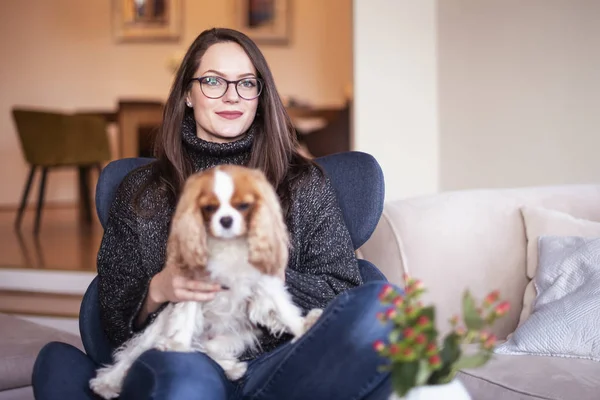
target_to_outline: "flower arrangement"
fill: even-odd
[[[438,344],[438,333],[435,326],[435,310],[433,306],[424,307],[419,299],[425,290],[421,281],[405,276],[405,287],[404,294],[400,294],[390,285],[385,285],[379,296],[381,303],[390,307],[384,312],[380,312],[377,316],[380,321],[393,324],[393,329],[386,344],[383,340],[377,340],[374,344],[375,351],[390,361],[388,365],[381,367],[391,371],[393,387],[397,395],[404,396],[414,387],[429,385],[439,385],[451,382],[459,370],[466,368],[474,368],[484,365],[491,358],[496,341],[496,337],[486,329],[510,310],[509,302],[499,302],[499,292],[495,291],[487,295],[479,307],[467,289],[462,300],[463,324],[459,324],[459,316],[454,316],[450,321],[452,329],[445,337],[442,342]],[[467,355],[461,346],[474,343],[478,344],[477,351]]]

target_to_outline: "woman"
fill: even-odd
[[[376,313],[381,310],[377,297],[383,283],[363,284],[349,235],[330,183],[313,163],[298,154],[293,127],[279,96],[266,61],[256,45],[242,33],[227,29],[212,29],[201,33],[188,50],[177,73],[165,110],[163,123],[156,145],[156,162],[133,171],[122,182],[112,206],[98,257],[99,290],[101,313],[106,334],[117,346],[148,325],[165,303],[190,300],[209,301],[221,288],[209,282],[192,281],[178,275],[177,269],[164,264],[169,222],[184,181],[192,173],[218,164],[233,163],[261,169],[278,191],[292,238],[292,247],[285,279],[295,302],[306,311],[312,308],[325,308],[324,314],[314,327],[293,345],[287,337],[277,339],[265,332],[260,352],[247,355],[249,366],[246,376],[237,382],[228,381],[219,366],[203,354],[148,351],[137,360],[126,377],[121,399],[188,399],[385,399],[390,393],[389,377],[377,369],[382,361],[372,348],[373,341],[385,337],[390,329],[376,320]],[[46,382],[61,381],[60,371],[44,371],[52,359],[66,356],[54,347],[47,347],[40,353],[34,373],[34,386],[37,398],[82,398],[96,367],[88,359],[86,366],[70,372],[68,382],[60,389]],[[71,359],[86,358],[70,349]]]

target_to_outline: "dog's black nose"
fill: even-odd
[[[228,216],[225,216],[220,218],[220,223],[223,227],[227,229],[231,227],[233,222],[233,221],[232,217]]]

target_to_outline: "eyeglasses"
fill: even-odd
[[[234,81],[230,81],[218,76],[206,76],[202,77],[192,78],[192,81],[197,80],[200,84],[202,93],[207,97],[213,99],[217,99],[223,97],[226,93],[230,84],[234,84],[237,93],[242,99],[249,100],[255,99],[262,93],[263,83],[259,78],[244,78]]]

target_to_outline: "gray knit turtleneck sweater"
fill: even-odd
[[[112,206],[98,256],[99,293],[102,322],[106,333],[114,345],[120,345],[136,332],[134,321],[145,299],[151,278],[163,268],[170,222],[174,207],[158,189],[152,189],[142,197],[142,208],[152,210],[151,216],[140,216],[134,211],[133,200],[137,190],[150,179],[150,168],[145,166],[131,172],[121,183]],[[323,308],[339,293],[362,283],[352,244],[333,190],[328,180],[321,179],[320,172],[314,166],[292,187],[292,200],[286,220],[292,243],[286,277],[286,283],[295,303],[305,311],[317,307]],[[252,132],[235,142],[224,144],[207,142],[197,137],[193,118],[186,118],[182,128],[182,135],[184,146],[192,158],[196,172],[220,164],[246,164],[249,158],[254,136]],[[290,337],[275,338],[265,332],[261,340],[261,352],[270,351]],[[245,359],[249,359],[259,354],[246,354]]]

